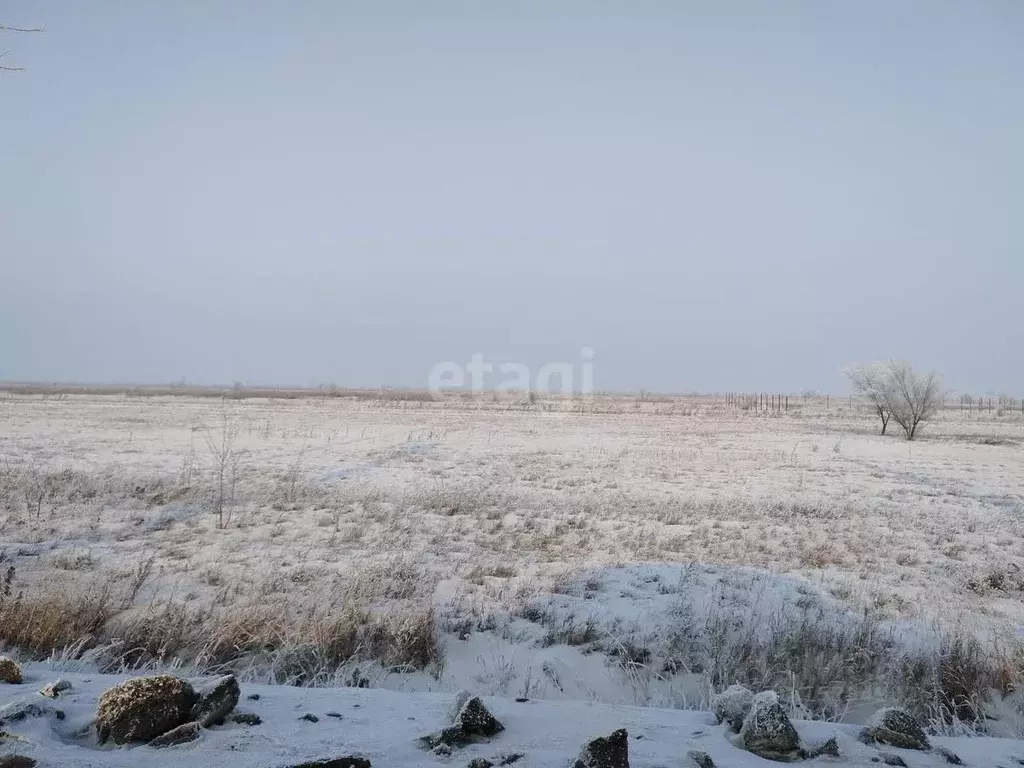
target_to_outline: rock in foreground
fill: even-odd
[[[173,746],[194,741],[200,738],[201,732],[201,727],[198,722],[192,721],[179,726],[156,738],[149,742],[149,747],[160,748]]]
[[[628,749],[628,735],[626,729],[618,729],[608,736],[596,738],[587,744],[573,765],[573,768],[629,768]]]
[[[198,692],[199,699],[192,709],[190,719],[196,721],[203,727],[222,724],[237,705],[240,695],[240,688],[237,680],[234,675],[226,675],[219,678]]]
[[[109,740],[117,744],[125,744],[135,742],[149,742],[188,721],[192,707],[196,704],[198,697],[190,684],[169,674],[129,679],[105,691],[98,700],[96,728],[100,744]]]
[[[930,750],[930,744],[923,730],[914,717],[907,710],[896,707],[890,707],[878,711],[869,720],[860,733],[861,740],[866,743],[879,743],[900,748],[919,750]]]
[[[709,754],[703,751],[695,750],[691,750],[687,753],[687,757],[690,762],[690,764],[696,768],[718,768]]]
[[[72,686],[70,682],[62,679],[59,679],[46,685],[39,691],[40,695],[50,698],[58,698],[61,693],[71,690]]]
[[[424,737],[420,740],[429,748],[434,749],[440,746],[464,746],[465,744],[488,739],[504,730],[504,725],[493,716],[479,698],[464,693],[457,698],[453,724],[436,733]]]
[[[711,697],[711,707],[719,723],[726,722],[735,733],[739,733],[742,727],[744,719],[752,707],[754,699],[754,693],[742,685],[734,684],[722,692]]]
[[[745,719],[740,733],[744,748],[750,752],[766,759],[780,761],[790,761],[799,758],[799,736],[780,703],[777,694],[773,691],[766,691],[755,696],[752,707]]]
[[[10,684],[21,684],[23,680],[20,666],[7,656],[0,656],[0,682]]]

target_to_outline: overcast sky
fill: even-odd
[[[901,356],[944,373],[949,387],[1024,395],[1024,4],[1018,0],[888,0],[837,2],[550,2],[326,2],[91,2],[0,0],[0,24],[45,25],[44,35],[0,34],[1,63],[26,70],[0,73],[0,379],[223,383],[424,385],[433,364],[443,361],[581,362],[581,348],[592,347],[596,387],[671,391],[844,389],[839,370],[847,362]]]

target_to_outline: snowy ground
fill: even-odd
[[[369,758],[374,766],[466,765],[472,758],[484,757],[497,763],[503,755],[522,754],[515,766],[566,768],[585,742],[624,726],[629,732],[630,765],[639,768],[691,766],[686,757],[688,750],[704,750],[721,768],[757,768],[773,764],[742,751],[731,743],[725,726],[716,724],[710,713],[599,704],[594,702],[485,699],[485,703],[506,728],[489,743],[469,745],[446,759],[424,751],[415,740],[448,724],[453,695],[411,694],[349,688],[323,689],[244,685],[238,711],[256,713],[264,721],[258,726],[229,725],[204,731],[200,741],[159,750],[148,747],[98,747],[91,724],[99,694],[123,677],[61,672],[60,677],[72,683],[74,689],[53,702],[34,693],[38,688],[56,678],[57,672],[42,664],[28,666],[24,685],[3,687],[4,700],[27,701],[63,709],[66,719],[32,718],[4,727],[9,736],[0,741],[0,755],[17,752],[38,759],[41,768],[196,766],[278,768],[306,761],[356,755]],[[869,746],[857,742],[855,726],[796,721],[802,744],[812,744],[836,734],[842,757],[810,760],[805,765],[873,766],[881,753],[898,754],[910,768],[938,767],[948,765],[940,754]],[[1010,739],[938,737],[932,743],[954,751],[968,766],[1016,766],[1024,763],[1024,743]],[[300,719],[306,713],[319,717],[316,723]]]
[[[737,616],[732,638],[778,629],[782,617],[810,617],[822,626],[845,626],[868,614],[911,649],[932,642],[936,630],[965,628],[1002,647],[1015,643],[1024,618],[1024,451],[1024,419],[1018,411],[981,414],[949,409],[914,444],[879,435],[869,412],[841,402],[793,398],[788,413],[767,414],[730,407],[715,398],[664,397],[522,402],[514,397],[382,402],[337,398],[222,400],[213,397],[0,396],[0,532],[3,567],[16,567],[15,590],[47,588],[65,593],[112,584],[131,614],[147,619],[154,607],[173,601],[217,616],[243,605],[282,611],[320,609],[356,599],[360,606],[425,605],[443,621],[444,662],[414,675],[360,668],[375,686],[414,691],[453,691],[465,687],[487,694],[669,707],[701,706],[708,692],[707,660],[672,656],[701,645],[673,635],[684,615],[690,627]],[[224,526],[214,513],[219,465],[207,439],[222,447],[225,430],[237,434],[224,463]],[[815,714],[858,721],[878,700],[863,697],[840,712],[818,703]]]
[[[140,495],[96,513],[90,505],[10,500],[3,536],[40,554],[40,566],[77,557],[94,569],[153,554],[165,577],[201,592],[211,584],[258,576],[266,563],[297,584],[372,556],[415,556],[447,577],[503,565],[514,571],[506,580],[533,579],[579,563],[698,562],[754,566],[807,576],[854,603],[870,604],[889,613],[1014,627],[1024,623],[1022,509],[1024,502],[1024,419],[1018,411],[978,418],[951,409],[914,444],[878,435],[870,413],[816,402],[779,417],[757,415],[698,398],[639,404],[628,398],[603,398],[582,414],[570,402],[511,409],[507,403],[378,403],[333,399],[220,401],[212,398],[137,398],[89,396],[48,399],[0,395],[0,466],[46,471],[74,468],[108,481],[138,479]],[[203,438],[209,429],[217,439],[224,414],[241,430],[234,447],[237,493],[230,527],[224,532],[192,495],[179,504],[145,492],[146,480],[210,486],[214,460]]]

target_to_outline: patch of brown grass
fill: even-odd
[[[107,623],[116,611],[115,593],[110,582],[97,580],[78,588],[65,584],[52,584],[51,588],[28,594],[16,591],[15,569],[9,568],[4,579],[3,589],[0,593],[0,643],[18,648],[32,657],[46,658],[54,651],[77,644],[90,646],[98,642]]]

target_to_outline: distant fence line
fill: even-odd
[[[231,387],[177,384],[163,385],[91,385],[56,383],[0,382],[0,394],[53,396],[62,397],[69,395],[118,395],[126,397],[188,396],[233,399],[265,398],[270,399],[335,398],[389,402],[413,401],[423,405],[433,402],[444,402],[450,398],[471,400],[482,394],[496,397],[500,394],[513,398],[517,393],[513,391],[476,393],[456,389],[435,393],[420,389],[395,387],[365,388],[347,388],[330,385],[311,387],[248,386],[237,384]],[[825,409],[859,406],[868,409],[871,405],[862,398],[850,395],[836,397],[830,394],[807,391],[802,393],[728,392],[653,393],[641,389],[639,393],[607,391],[591,393],[590,398],[635,397],[637,409],[644,403],[669,403],[694,399],[747,411],[784,413],[800,406],[823,404]],[[1005,395],[979,396],[960,394],[946,399],[942,407],[948,411],[958,411],[966,416],[975,414],[1018,415],[1024,418],[1024,399]],[[545,399],[552,394],[527,390],[518,394],[529,397],[531,405],[538,398]]]
[[[786,412],[790,407],[790,398],[797,404],[806,405],[809,400],[824,400],[826,410],[831,409],[833,403],[842,403],[852,409],[856,400],[858,404],[867,405],[851,395],[841,398],[835,398],[829,394],[819,395],[790,395],[782,393],[725,393],[723,397],[727,406],[743,410]],[[965,394],[953,400],[948,399],[943,402],[943,407],[947,409],[956,409],[968,415],[975,413],[1018,413],[1024,418],[1024,398],[1015,398],[1007,396],[982,396],[976,397]]]

